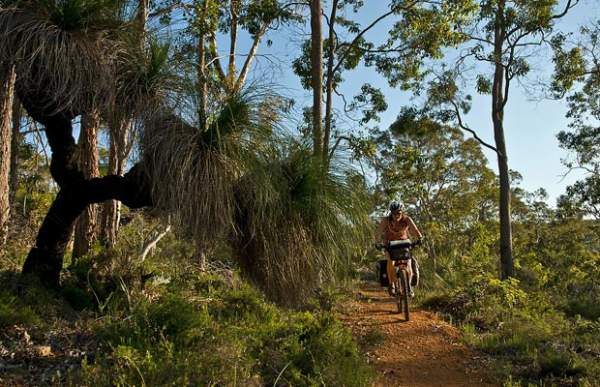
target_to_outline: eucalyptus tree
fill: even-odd
[[[428,258],[432,260],[434,273],[439,267],[437,259],[442,258],[456,263],[458,257],[469,255],[471,230],[489,223],[497,209],[497,202],[494,194],[497,189],[495,173],[487,166],[487,160],[475,139],[465,139],[459,128],[445,126],[414,108],[404,108],[389,129],[374,132],[371,136],[371,142],[377,146],[369,153],[364,153],[376,174],[375,187],[378,202],[384,204],[393,199],[401,199],[410,209],[411,214],[427,236],[426,243]]]
[[[523,1],[519,0],[481,0],[476,2],[478,7],[471,22],[460,25],[459,32],[465,42],[460,46],[458,59],[448,68],[436,73],[435,79],[430,82],[429,103],[441,107],[440,116],[445,120],[452,121],[461,128],[473,134],[480,143],[496,153],[499,173],[499,204],[501,278],[505,279],[515,275],[512,244],[510,175],[504,125],[504,117],[511,89],[517,81],[527,76],[531,71],[530,60],[541,55],[540,46],[546,45],[550,46],[552,34],[556,33],[556,22],[563,17],[577,4],[578,0]],[[489,95],[491,104],[490,113],[494,136],[494,144],[489,144],[481,139],[478,132],[469,127],[463,116],[470,108],[471,97],[462,92],[461,86],[472,87],[482,94]],[[468,85],[470,79],[476,79],[474,85]]]
[[[597,122],[600,118],[600,51],[598,47],[600,36],[600,21],[581,29],[581,38],[574,42],[569,42],[569,37],[565,35],[557,36],[553,41],[555,50],[554,61],[556,69],[552,90],[558,98],[566,94],[569,107],[567,116],[570,120],[568,131],[562,131],[557,135],[562,148],[570,152],[572,157],[563,161],[570,170],[576,169],[584,173],[584,178],[567,188],[567,194],[560,199],[563,204],[570,203],[582,214],[600,218],[600,126]]]
[[[101,122],[99,112],[95,109],[90,112],[82,115],[80,123],[80,135],[78,141],[78,145],[80,153],[79,158],[80,167],[86,180],[99,177],[99,169],[98,136]],[[95,204],[90,204],[85,209],[76,222],[74,236],[72,256],[74,260],[83,256],[88,253],[96,239],[97,234],[98,206]]]
[[[303,87],[307,89],[312,88],[314,95],[312,124],[313,145],[326,166],[340,141],[352,138],[341,130],[335,130],[334,105],[334,95],[340,95],[346,113],[358,111],[362,116],[355,120],[363,126],[376,119],[379,113],[387,109],[387,104],[380,90],[367,83],[362,86],[360,91],[352,101],[348,102],[338,89],[343,81],[343,72],[356,69],[359,65],[372,66],[389,79],[392,85],[408,87],[410,81],[419,77],[417,69],[425,59],[440,57],[442,47],[454,44],[462,39],[454,27],[465,20],[472,8],[471,0],[451,1],[442,1],[437,4],[427,1],[414,0],[408,1],[395,0],[387,2],[381,12],[370,21],[362,25],[346,14],[358,17],[365,11],[365,2],[353,0],[333,0],[327,11],[323,10],[328,35],[323,44],[324,49],[323,54],[314,53],[313,43],[315,39],[319,40],[318,34],[305,43],[302,48],[302,55],[294,61],[294,70],[301,78]],[[392,28],[385,38],[378,41],[367,40],[369,33],[385,23],[392,24]],[[323,90],[326,94],[325,103],[324,123],[320,122],[314,109],[318,109]],[[318,82],[319,73],[324,73],[324,81]],[[319,62],[324,69],[319,70],[314,68]]]
[[[246,82],[259,48],[266,34],[270,31],[276,30],[283,24],[297,20],[299,16],[295,12],[296,2],[276,0],[227,0],[217,2],[218,12],[217,27],[216,31],[211,31],[207,37],[211,66],[226,95],[235,95],[241,92]],[[226,67],[222,63],[217,42],[217,32],[229,36],[229,43]],[[245,31],[249,36],[252,42],[248,52],[240,53],[238,44],[240,31]],[[240,69],[235,59],[242,55],[245,59]]]
[[[21,133],[22,107],[19,99],[15,97],[13,98],[12,121],[11,152],[9,187],[9,202],[11,206],[14,206],[15,199],[18,183],[19,155],[19,149],[22,143],[23,137]]]
[[[108,174],[122,175],[125,171],[127,159],[134,145],[133,137],[135,133],[133,127],[135,119],[129,111],[123,111],[122,114],[112,114],[108,121],[109,149]],[[146,50],[148,35],[146,30],[149,16],[149,4],[148,0],[139,0],[127,5],[135,10],[132,22],[128,27],[132,36],[128,44],[139,47],[142,52]],[[102,244],[109,247],[115,244],[119,228],[121,212],[121,205],[119,201],[115,200],[111,200],[104,203],[100,223],[100,237]],[[116,112],[118,106],[114,106],[112,110]],[[119,101],[113,101],[118,105]]]

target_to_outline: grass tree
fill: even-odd
[[[129,90],[123,106],[141,93],[146,93],[147,82],[116,80],[114,74],[124,74],[114,69],[124,67],[128,57],[124,47],[116,36],[117,27],[123,27],[122,19],[117,14],[122,7],[119,1],[74,1],[20,1],[17,7],[0,10],[0,54],[3,62],[8,58],[20,58],[15,63],[17,78],[15,88],[24,107],[32,118],[43,125],[52,152],[51,173],[59,188],[59,192],[43,222],[36,241],[25,262],[23,272],[35,274],[48,286],[58,286],[63,257],[76,219],[87,205],[110,199],[118,199],[130,207],[140,207],[151,203],[150,195],[144,193],[144,175],[139,165],[123,176],[110,175],[103,178],[86,179],[77,161],[78,147],[72,135],[72,121],[75,116],[101,106],[111,106],[117,85],[135,84],[144,87],[143,91]]]

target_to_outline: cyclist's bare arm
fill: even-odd
[[[415,237],[417,240],[422,239],[423,235],[422,234],[412,219],[413,218],[408,217],[409,227],[409,233],[411,237]]]

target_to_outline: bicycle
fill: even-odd
[[[392,261],[393,261],[396,272],[395,294],[396,302],[398,309],[398,313],[404,313],[405,322],[410,320],[409,304],[410,290],[409,284],[411,279],[410,276],[409,265],[411,264],[412,254],[412,249],[421,244],[420,240],[413,242],[406,240],[391,241],[387,244],[377,244],[376,247],[381,250],[385,249],[389,254]]]

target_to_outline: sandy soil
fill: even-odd
[[[460,332],[433,313],[419,310],[412,311],[410,322],[405,322],[402,315],[396,313],[396,306],[392,298],[376,284],[362,284],[357,299],[349,304],[341,318],[352,330],[363,345],[369,359],[379,373],[379,377],[374,386],[399,386],[414,387],[437,386],[499,386],[493,380],[486,358],[466,347],[461,341]]]

